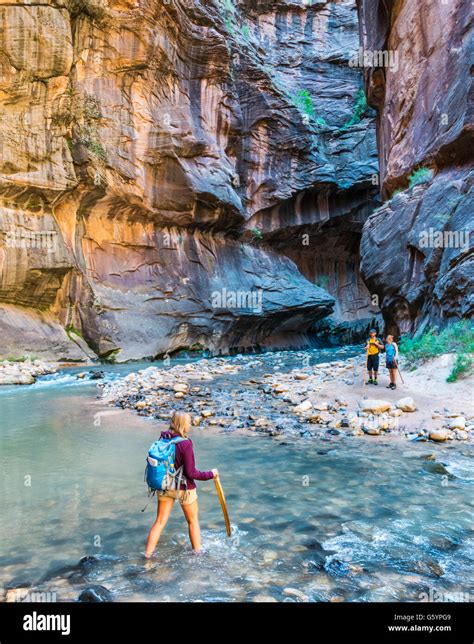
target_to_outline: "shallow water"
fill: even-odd
[[[75,599],[84,587],[100,583],[112,591],[115,600],[190,601],[249,601],[263,597],[283,601],[320,600],[385,601],[418,601],[428,597],[474,597],[473,447],[459,444],[441,445],[413,443],[399,438],[350,438],[334,441],[306,439],[279,441],[260,435],[193,429],[198,468],[220,468],[233,526],[233,536],[228,540],[213,482],[198,483],[204,554],[191,554],[181,509],[176,507],[153,560],[145,563],[141,554],[155,511],[155,499],[141,512],[147,500],[143,474],[145,453],[158,432],[158,424],[128,412],[102,406],[95,381],[75,379],[82,367],[45,378],[32,386],[0,389],[0,460],[1,470],[0,587],[32,584],[46,592],[55,592],[58,601]],[[259,355],[267,369],[282,369],[300,359],[300,354]],[[104,368],[112,378],[137,369],[140,364]],[[326,361],[341,353],[312,351],[312,361]],[[97,558],[77,567],[80,557],[91,555]]]

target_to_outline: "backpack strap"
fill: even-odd
[[[172,439],[170,439],[170,443],[177,444],[184,441],[189,440],[186,438],[184,438],[180,436],[179,436]]]
[[[175,488],[177,490],[181,490],[180,486],[183,482],[187,489],[187,480],[183,472],[183,464],[175,472],[174,476]],[[169,439],[169,444],[173,444],[176,445],[189,439],[179,436]]]

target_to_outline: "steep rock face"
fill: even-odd
[[[426,325],[443,326],[452,320],[473,315],[474,305],[472,285],[474,276],[472,252],[473,206],[474,95],[471,68],[473,44],[472,6],[462,0],[445,3],[426,3],[419,0],[399,0],[395,2],[360,0],[361,38],[364,49],[371,52],[385,50],[394,55],[393,63],[384,69],[374,67],[366,69],[367,92],[371,103],[379,108],[378,129],[382,194],[388,199],[397,188],[394,196],[368,219],[364,228],[361,246],[361,267],[363,276],[372,292],[378,294],[385,319],[391,332],[421,332]]]
[[[306,165],[304,178],[306,185],[289,197],[282,191],[287,185],[286,175],[276,176],[279,192],[275,204],[254,212],[246,225],[247,229],[261,231],[265,242],[293,259],[307,279],[325,288],[335,299],[335,309],[330,321],[334,325],[371,318],[380,311],[371,301],[369,292],[360,275],[359,249],[362,226],[377,203],[378,160],[375,137],[375,123],[371,111],[359,106],[365,101],[361,87],[361,73],[350,62],[359,46],[359,26],[354,3],[349,1],[337,3],[314,3],[314,12],[303,11],[299,3],[289,2],[275,10],[275,2],[249,2],[247,12],[254,24],[253,32],[265,46],[267,59],[275,71],[273,81],[303,107],[303,121],[312,128],[325,164],[312,179],[311,166]],[[307,96],[306,108],[300,96]]]
[[[372,292],[384,294],[381,304],[388,330],[395,333],[421,332],[427,326],[443,327],[449,319],[472,317],[474,310],[473,278],[474,274],[474,257],[469,240],[473,225],[474,199],[474,170],[441,170],[433,182],[418,186],[409,191],[399,193],[373,214],[366,223],[361,245],[362,271]]]
[[[3,334],[2,355],[18,355],[36,345],[36,354],[72,359],[96,354],[122,360],[150,356],[198,344],[217,350],[300,341],[316,320],[332,312],[333,299],[322,289],[304,279],[297,267],[266,239],[257,248],[249,230],[265,226],[269,213],[282,202],[298,204],[306,193],[314,195],[310,222],[317,223],[332,204],[345,199],[348,214],[360,200],[371,203],[370,177],[376,168],[373,122],[366,114],[351,124],[360,73],[347,67],[348,42],[354,50],[357,30],[355,2],[273,3],[255,10],[251,2],[242,2],[238,9],[223,0],[202,3],[119,0],[43,0],[33,3],[6,4],[0,7],[0,139],[4,153],[0,162],[0,330]],[[223,289],[244,291],[246,299],[262,297],[261,310],[249,312],[247,305],[215,307],[212,298]],[[274,231],[300,225],[296,211],[274,225]],[[15,325],[28,331],[15,337]],[[337,91],[330,83],[337,73]]]

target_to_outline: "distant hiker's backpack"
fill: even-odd
[[[187,439],[180,437],[169,439],[161,439],[153,443],[149,449],[146,461],[145,478],[147,485],[151,491],[160,491],[180,489],[180,484],[186,482],[183,472],[183,465],[176,471],[175,462],[176,444]]]

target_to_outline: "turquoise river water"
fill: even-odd
[[[417,601],[438,598],[474,597],[473,450],[472,446],[420,444],[397,438],[392,441],[350,438],[334,443],[315,438],[277,442],[259,434],[193,429],[197,465],[202,469],[219,467],[233,526],[233,536],[227,539],[218,499],[212,481],[198,485],[204,553],[195,557],[189,550],[185,520],[177,506],[153,560],[143,560],[144,543],[155,512],[154,498],[142,513],[147,497],[143,476],[145,452],[160,430],[157,423],[126,411],[103,407],[94,380],[78,380],[74,374],[84,368],[63,371],[27,387],[3,387],[0,392],[0,591],[11,586],[32,587],[55,593],[59,601],[73,600],[86,587],[99,583],[111,591],[114,600],[177,601]],[[109,379],[139,369],[140,364],[104,367]],[[331,351],[313,351],[314,361],[331,359]],[[84,556],[94,557],[87,564],[77,565]]]

